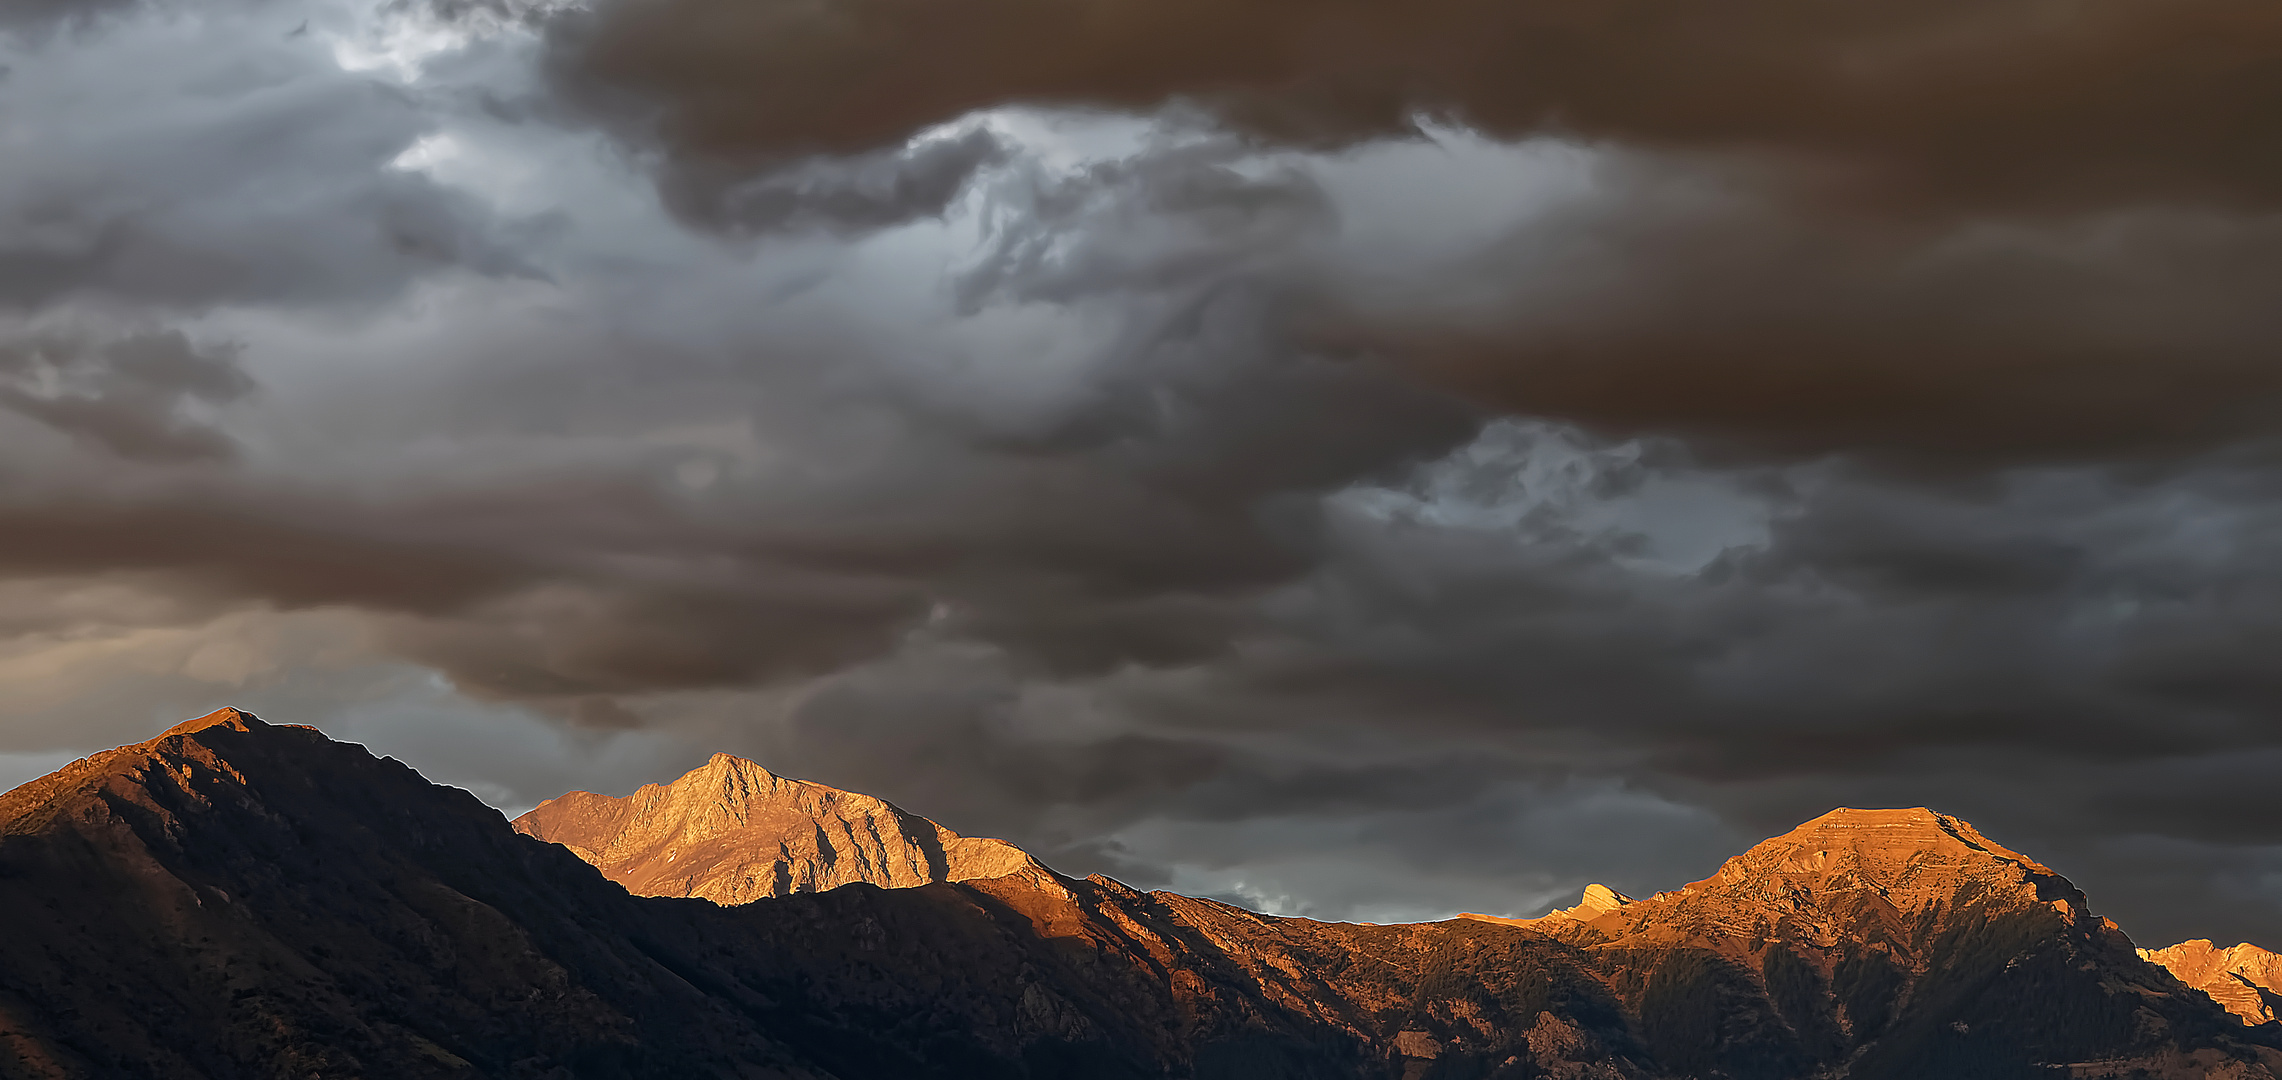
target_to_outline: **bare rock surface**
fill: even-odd
[[[2018,911],[2042,908],[2071,923],[2093,919],[2081,893],[2054,871],[1989,839],[1962,820],[1924,808],[1866,810],[1840,808],[1759,844],[1723,865],[1714,876],[1640,901],[1596,900],[1591,889],[1579,906],[1557,914],[1602,936],[1639,943],[1699,940],[1752,944],[1779,935],[1782,940],[1825,948],[1865,937],[1899,945],[1931,913],[1954,906],[1962,893],[1983,909]]]
[[[1021,849],[999,840],[965,837],[874,797],[773,774],[754,761],[718,753],[705,764],[667,785],[650,784],[623,798],[580,791],[549,800],[513,822],[518,832],[566,847],[638,896],[702,897],[726,905],[859,883],[895,888],[1023,874],[1052,876]]]
[[[2224,949],[2205,939],[2195,939],[2162,949],[2138,951],[2144,959],[2162,966],[2184,983],[2208,994],[2229,1012],[2251,1026],[2276,1020],[2276,1006],[2282,1003],[2282,955],[2244,942]]]

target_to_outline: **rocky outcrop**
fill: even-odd
[[[2282,1004],[2282,955],[2245,942],[2222,949],[2205,939],[2195,939],[2162,949],[2138,951],[2141,957],[2166,969],[2185,984],[2204,992],[2248,1026],[2275,1021],[2277,1004]]]
[[[705,764],[667,785],[648,784],[623,799],[580,791],[547,801],[512,823],[524,835],[563,845],[638,896],[702,897],[724,905],[861,883],[893,888],[1021,874],[1045,877],[1051,874],[1019,848],[999,840],[963,837],[877,798],[776,775],[751,760],[718,753]]]
[[[1471,918],[1480,922],[1502,922],[1509,927],[1529,927],[1547,932],[1560,932],[1569,921],[1581,925],[1590,925],[1631,903],[1633,898],[1601,884],[1584,885],[1584,896],[1574,904],[1545,913],[1537,918],[1507,918],[1503,916],[1484,916],[1467,910],[1457,918]]]
[[[2184,1076],[2274,1080],[2277,1025],[2248,1028],[2134,953],[2065,880],[1950,818],[1924,811],[1841,812],[1753,849],[1704,882],[1636,901],[1601,888],[1554,917],[1375,926],[1267,916],[1207,900],[1058,877],[1024,858],[1012,874],[882,888],[863,882],[732,905],[631,895],[563,846],[520,834],[475,798],[320,734],[229,711],[78,763],[0,800],[0,1078],[709,1077],[793,1080],[1534,1080],[1765,1080]],[[884,832],[866,864],[917,878],[922,861],[897,862],[884,830],[922,820],[801,789],[730,759],[705,784],[743,793],[744,818],[697,799],[653,835],[682,861],[784,804]]]

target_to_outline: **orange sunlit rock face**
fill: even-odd
[[[2084,924],[2105,932],[2104,921],[2091,918],[2081,893],[2051,869],[1990,840],[1962,820],[1922,808],[1869,810],[1840,808],[1757,845],[1703,880],[1638,901],[1602,885],[1590,885],[1577,905],[1528,920],[1465,917],[1525,926],[1586,947],[1665,947],[1688,944],[1728,954],[1757,955],[1772,943],[1821,950],[1868,943],[1899,958],[1953,913],[1964,896],[1983,912],[2049,910],[2068,925]]]
[[[1965,821],[1922,808],[1868,810],[1839,808],[1727,861],[1714,876],[1640,901],[1616,902],[1612,894],[1597,903],[1589,890],[1584,904],[1549,917],[1584,927],[1605,938],[1665,942],[1701,940],[1752,945],[1770,939],[1823,948],[1860,940],[1899,942],[1923,932],[1923,917],[1954,906],[1961,893],[1987,909],[2022,910],[2045,906],[2071,924],[2089,918],[2082,894],[2051,869],[1986,838]]]
[[[249,724],[263,723],[258,719],[233,707],[224,707],[206,715],[179,723],[162,732],[158,739],[190,734],[221,725],[236,730],[248,730]]]
[[[566,847],[638,896],[702,897],[728,906],[796,893],[821,891],[859,882],[892,888],[1046,872],[1022,850],[1000,840],[963,837],[875,797],[775,775],[755,762],[718,753],[704,765],[667,785],[646,785],[624,799],[577,791],[543,803],[513,823],[519,832]]]
[[[2263,1024],[2277,1019],[2276,1007],[2282,1004],[2282,955],[2247,943],[2221,949],[2206,939],[2194,939],[2163,949],[2138,951],[2142,957],[2165,968],[2184,983],[2206,993],[2246,1024]]]

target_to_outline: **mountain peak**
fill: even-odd
[[[1810,898],[1872,893],[1899,910],[1917,910],[1953,899],[1967,885],[2033,902],[2082,901],[2074,887],[2049,868],[1986,837],[1967,821],[1922,807],[1883,809],[1840,808],[1811,820],[1788,833],[1766,840],[1725,864],[1715,876],[1684,888],[1683,893],[1744,895],[1793,907]]]
[[[543,803],[513,823],[519,832],[564,846],[637,895],[703,897],[728,906],[791,893],[821,891],[859,882],[894,888],[1028,873],[1048,881],[1053,875],[1015,846],[997,840],[964,837],[875,797],[775,774],[755,761],[717,752],[707,762],[669,783],[645,785],[624,799],[577,791]]]
[[[708,760],[706,764],[684,776],[685,780],[695,776],[718,775],[729,775],[753,777],[776,778],[775,774],[753,760],[724,752],[715,752]]]
[[[1871,826],[1896,822],[1939,822],[1950,817],[1926,806],[1908,807],[1874,808],[1843,807],[1834,808],[1802,825],[1803,827],[1825,822],[1840,822],[1863,826]]]
[[[2257,1025],[2278,1019],[2277,1007],[2282,1005],[2282,955],[2248,943],[2221,948],[2208,939],[2193,939],[2160,950],[2138,949],[2140,958],[2162,966],[2182,982],[2204,992],[2247,1025]]]
[[[167,729],[152,741],[190,734],[218,727],[239,731],[251,731],[257,728],[270,726],[253,714],[233,707],[223,707],[203,716],[181,722]]]
[[[679,794],[711,796],[725,807],[741,806],[758,799],[767,799],[789,788],[822,787],[779,776],[750,759],[724,753],[716,753],[704,764],[666,785],[664,790]]]
[[[1719,950],[1758,948],[1760,942],[1778,939],[1818,947],[1859,938],[1886,940],[1903,949],[1953,918],[1962,905],[1993,912],[2047,907],[2067,924],[2097,929],[2079,891],[2052,870],[1986,837],[1964,820],[1925,807],[1835,809],[1729,859],[1709,878],[1637,902],[1598,885],[1587,891],[1578,904],[1524,924],[1578,944],[1658,948],[1692,941]]]
[[[1631,898],[1619,893],[1605,885],[1594,883],[1587,886],[1584,890],[1578,907],[1596,912],[1605,912],[1614,911],[1632,902]]]
[[[1789,833],[1770,839],[1769,843],[1803,835],[1856,837],[1855,843],[1907,843],[1925,840],[1942,841],[1941,836],[1987,850],[1995,846],[1969,823],[1959,818],[1922,806],[1899,808],[1869,808],[1839,807],[1801,824]],[[2024,858],[2008,852],[2010,858]]]
[[[1763,841],[1722,869],[1722,879],[1770,871],[1794,878],[1824,878],[1836,875],[1861,876],[1877,885],[1941,873],[1978,873],[2011,866],[2027,877],[2058,879],[2058,875],[2045,865],[1993,841],[1964,820],[1923,807],[1883,809],[1839,808],[1813,819],[1785,834]]]
[[[173,725],[150,739],[90,755],[0,795],[0,824],[4,824],[51,801],[98,789],[112,789],[123,798],[140,798],[131,793],[145,775],[187,775],[199,769],[229,772],[221,748],[234,741],[268,743],[288,731],[294,736],[282,742],[298,743],[301,736],[314,735],[322,741],[322,734],[296,725],[272,725],[241,709],[226,707]]]

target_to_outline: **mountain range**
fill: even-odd
[[[1210,900],[1057,875],[1011,845],[961,836],[879,800],[787,778],[725,754],[679,780],[619,798],[572,792],[511,823],[472,796],[317,732],[226,709],[136,745],[91,756],[0,798],[0,1077],[905,1078],[1559,1080],[2282,1077],[2282,1024],[2271,1021],[2271,953],[2192,942],[2144,954],[2062,876],[1952,817],[1923,809],[1837,810],[1735,857],[1707,879],[1637,900],[1596,885],[1573,907],[1536,919],[1471,917],[1382,926],[1272,917]]]

